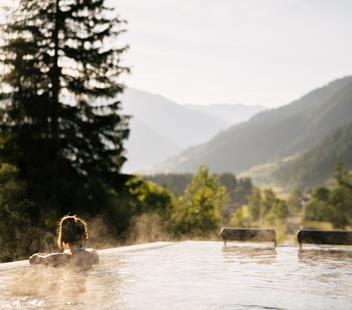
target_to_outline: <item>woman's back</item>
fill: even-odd
[[[68,215],[63,217],[60,221],[58,227],[58,238],[57,242],[61,253],[54,253],[48,254],[36,253],[29,258],[30,264],[42,264],[54,266],[67,265],[71,265],[77,267],[88,268],[99,262],[99,257],[97,251],[93,249],[86,249],[84,246],[85,242],[88,238],[87,225],[83,220],[75,216]]]
[[[71,254],[70,263],[71,263],[75,266],[89,267],[95,264],[99,264],[99,257],[97,251],[94,249],[89,248],[87,249],[82,249],[75,251],[74,250]]]

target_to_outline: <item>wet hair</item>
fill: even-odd
[[[66,215],[59,221],[58,226],[58,236],[57,243],[60,250],[64,250],[64,245],[71,244],[75,244],[80,243],[88,239],[87,225],[86,222],[75,215],[71,216],[72,215]]]

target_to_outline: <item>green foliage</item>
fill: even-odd
[[[275,203],[271,206],[270,211],[266,216],[265,218],[267,222],[271,224],[275,224],[277,221],[280,222],[285,222],[286,219],[288,215],[289,214],[287,205],[284,201],[277,199],[276,199]]]
[[[0,165],[0,262],[21,258],[29,253],[46,247],[46,242],[52,241],[53,235],[36,227],[36,219],[30,220],[33,216],[33,211],[35,207],[34,203],[25,198],[25,184],[18,180],[18,172],[17,168],[9,164],[4,163]]]
[[[251,193],[253,186],[251,180],[248,178],[241,178],[237,179],[235,175],[230,173],[217,174],[221,184],[225,187],[229,195],[230,199],[228,204],[223,207],[222,214],[226,222],[231,215],[233,211],[239,208],[247,203],[248,197]],[[159,174],[152,176],[145,176],[150,180],[166,188],[174,193],[175,195],[180,196],[182,195],[186,188],[190,183],[192,179],[192,174]]]
[[[129,192],[128,193],[128,188],[124,186],[123,190],[115,191],[111,191],[108,197],[106,206],[104,204],[101,213],[103,222],[111,233],[114,238],[120,240],[126,240],[126,233],[129,226],[131,220],[136,213],[132,207],[131,196]]]
[[[254,188],[249,199],[247,208],[250,216],[253,221],[258,221],[260,217],[261,213],[262,201],[261,193],[259,189],[258,188]]]
[[[337,188],[330,193],[329,202],[325,207],[330,211],[328,214],[328,220],[332,223],[335,228],[339,228],[344,229],[350,222],[351,216],[350,218],[351,213],[350,208],[352,204],[346,201],[346,193],[345,189],[341,188]]]
[[[244,206],[237,210],[233,213],[230,221],[230,225],[234,227],[244,227],[249,228],[255,226],[255,222],[254,222],[251,214],[248,207]]]
[[[343,229],[352,224],[352,191],[351,184],[352,177],[345,169],[343,163],[339,161],[336,166],[335,175],[336,183],[337,185],[331,190],[323,187],[317,188],[314,192],[308,204],[304,208],[303,221],[313,221],[330,222],[334,227]]]
[[[251,180],[247,178],[243,178],[237,179],[236,176],[230,173],[225,173],[218,175],[210,175],[208,168],[202,165],[192,179],[192,174],[160,174],[152,176],[147,176],[146,178],[173,192],[175,196],[170,200],[165,201],[168,205],[172,205],[171,219],[166,217],[165,221],[170,221],[169,232],[178,235],[183,235],[181,234],[202,236],[212,232],[218,226],[220,222],[229,222],[229,218],[232,214],[234,210],[238,209],[245,204],[253,188]]]
[[[308,204],[304,206],[303,213],[303,222],[312,221],[320,221],[322,222],[331,220],[332,211],[332,207],[330,204],[330,197],[331,193],[329,189],[323,187],[319,187],[314,191],[312,196]]]
[[[227,222],[231,216],[232,213],[246,204],[253,188],[252,181],[248,178],[241,178],[237,179],[235,175],[230,173],[225,173],[218,175],[220,182],[226,189],[229,195],[229,204],[225,205],[222,212],[222,216],[224,217],[224,221]]]
[[[184,196],[180,197],[173,209],[172,218],[174,225],[174,231],[179,234],[190,234],[198,236],[212,232],[218,228],[221,221],[221,209],[228,203],[229,198],[225,187],[221,185],[219,179],[215,176],[210,175],[208,168],[205,166],[200,166],[197,172],[193,178],[190,184],[185,191]]]
[[[346,170],[344,161],[340,160],[336,163],[335,174],[335,178],[337,182],[340,187],[344,187],[348,189],[352,189],[352,175]]]
[[[270,211],[273,206],[277,203],[277,199],[274,193],[271,189],[265,189],[263,193],[263,197],[261,202],[260,213],[260,219],[262,223],[263,221]]]
[[[134,176],[128,181],[126,185],[128,188],[132,199],[131,200],[133,203],[133,208],[136,213],[156,212],[162,215],[167,215],[171,208],[172,201],[172,197],[169,191],[162,187],[150,181],[138,176]]]
[[[302,201],[303,195],[301,190],[297,189],[296,189],[292,191],[291,191],[287,200],[287,203],[290,214],[300,214],[301,211],[303,206],[302,205]]]
[[[248,204],[235,211],[232,215],[230,225],[237,227],[256,227],[271,226],[275,228],[279,236],[279,240],[283,240],[286,235],[286,224],[289,213],[288,205],[285,201],[278,199],[271,189],[266,189],[262,191],[258,188],[254,188],[248,200]]]
[[[266,224],[275,225],[278,223],[284,223],[289,214],[287,205],[285,201],[278,199],[274,193],[271,189],[265,189],[262,196],[260,206],[260,213],[259,223]]]
[[[335,178],[337,182],[338,186],[331,192],[330,199],[330,203],[333,207],[331,217],[331,221],[335,227],[340,228],[344,228],[348,225],[352,225],[352,175],[346,170],[342,161],[338,161],[336,166],[335,173]]]
[[[102,211],[104,223],[108,225],[115,236],[121,240],[140,241],[143,239],[141,235],[141,227],[150,221],[152,226],[152,219],[157,219],[159,223],[163,222],[163,228],[167,229],[170,222],[170,215],[173,202],[173,198],[170,192],[154,183],[139,176],[130,176],[126,181],[122,189],[118,191],[111,191],[107,202]],[[158,224],[158,229],[149,228],[155,232],[162,226]],[[145,240],[149,240],[146,236]]]

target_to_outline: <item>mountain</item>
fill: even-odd
[[[221,130],[230,126],[231,122],[226,121],[220,118],[201,112],[191,110],[184,106],[159,95],[152,94],[138,90],[130,88],[126,90],[121,99],[124,113],[132,116],[130,127],[131,131],[130,136],[126,144],[127,154],[128,161],[123,168],[125,172],[131,172],[140,171],[148,168],[167,159],[171,156],[175,156],[179,151],[192,145],[205,142]]]
[[[323,87],[312,91],[301,98],[285,106],[272,110],[261,112],[256,115],[246,122],[235,125],[226,130],[221,132],[209,141],[201,145],[189,148],[178,156],[158,167],[158,171],[167,171],[188,172],[193,171],[201,163],[207,164],[211,170],[218,173],[228,171],[237,174],[259,164],[268,163],[309,150],[312,146],[318,143],[323,137],[352,120],[352,77],[348,76],[334,81]]]
[[[284,162],[280,162],[275,170],[271,174],[273,180],[277,183],[284,186],[302,186],[302,187],[320,184],[333,176],[337,161],[342,160],[348,169],[352,169],[352,122],[335,130],[324,138],[316,145],[308,151],[296,158]]]
[[[214,116],[201,112],[191,110],[184,106],[159,95],[156,95],[133,89],[127,89],[122,98],[124,112],[140,120],[150,128],[157,132],[179,147],[184,148],[194,144],[202,143],[206,141],[220,130],[231,125],[231,123]]]
[[[181,151],[181,148],[174,144],[154,130],[146,125],[139,118],[132,118],[130,121],[130,136],[125,145],[127,152],[128,159],[124,166],[124,171],[131,172],[138,170],[149,169],[155,164],[163,161]]]
[[[226,104],[216,103],[218,104],[202,105],[194,105],[188,104],[184,106],[192,110],[202,112],[207,114],[212,115],[234,124],[246,121],[250,119],[254,115],[266,109],[265,107],[257,105],[253,106],[249,106],[240,104]]]
[[[275,162],[254,166],[240,175],[242,177],[249,177],[256,185],[263,186],[272,185],[276,187],[286,188],[309,187],[325,184],[327,180],[333,178],[336,165],[339,160],[343,161],[347,169],[352,169],[352,122],[339,128],[330,133],[319,142],[306,152],[292,156],[284,158]]]
[[[123,167],[124,172],[149,171],[154,165],[158,164],[179,153],[181,150],[196,144],[204,143],[220,131],[229,127],[239,121],[247,118],[263,108],[258,106],[230,105],[218,105],[199,106],[199,108],[193,105],[185,106],[172,101],[162,96],[130,88],[126,90],[121,99],[124,113],[132,116],[130,124],[131,133],[126,145],[128,162]]]

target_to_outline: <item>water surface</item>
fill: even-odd
[[[69,270],[62,268],[24,267],[0,271],[0,309],[32,308],[49,309],[176,309],[348,309],[352,309],[352,250],[327,251],[309,250],[299,253],[297,247],[289,246],[280,246],[275,250],[264,246],[246,245],[225,248],[221,242],[182,242],[159,248],[119,252],[101,254],[101,264],[88,271]]]

